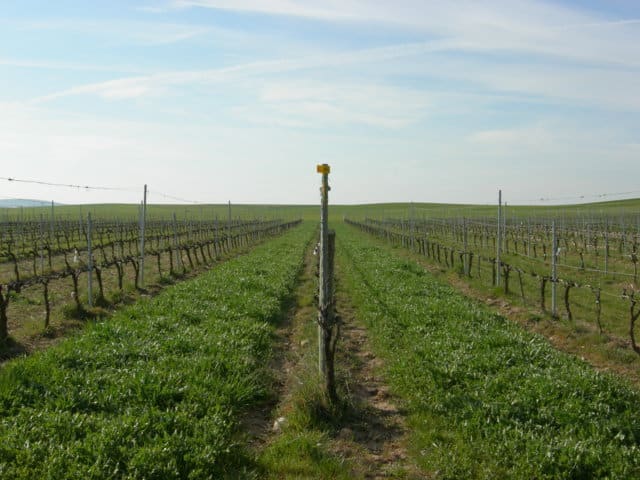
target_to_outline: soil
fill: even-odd
[[[359,321],[352,306],[344,293],[337,291],[337,309],[343,323],[337,358],[340,377],[345,380],[350,402],[352,407],[336,437],[332,448],[335,453],[355,464],[358,474],[367,479],[402,478],[424,478],[407,456],[408,430],[406,420],[406,411],[402,408],[400,399],[394,395],[384,378],[384,363],[373,351],[366,329]]]
[[[354,310],[345,292],[340,291],[339,268],[336,268],[337,302],[336,308],[341,321],[341,331],[336,354],[336,375],[339,386],[340,399],[345,407],[342,415],[336,420],[326,447],[334,456],[344,459],[353,469],[353,478],[377,479],[394,478],[416,479],[425,478],[412,463],[407,454],[408,434],[406,419],[406,411],[402,409],[400,400],[394,395],[384,378],[384,363],[374,353],[365,328],[357,318]],[[277,333],[277,350],[271,365],[275,375],[276,391],[275,396],[259,408],[247,413],[243,423],[243,429],[249,437],[250,444],[258,451],[277,435],[279,429],[278,418],[287,418],[293,407],[292,395],[304,378],[311,360],[316,358],[316,344],[305,337],[305,326],[314,321],[317,314],[314,295],[317,285],[315,266],[316,259],[311,248],[306,252],[304,266],[299,277],[291,306]]]
[[[274,390],[274,395],[257,408],[247,412],[242,421],[242,430],[248,437],[249,443],[254,449],[259,450],[274,436],[274,424],[280,416],[286,417],[287,411],[290,407],[289,399],[294,388],[294,384],[299,381],[296,372],[296,366],[301,362],[301,358],[307,348],[307,340],[301,340],[304,336],[302,332],[304,323],[312,320],[316,314],[316,310],[313,304],[313,298],[308,299],[308,292],[312,290],[316,280],[314,266],[315,257],[313,253],[313,244],[305,252],[304,262],[298,275],[295,290],[287,301],[288,307],[276,331],[274,354],[269,362],[269,370],[273,376]]]

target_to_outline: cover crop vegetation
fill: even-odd
[[[367,325],[380,355],[386,359],[389,377],[394,387],[407,402],[414,454],[423,468],[441,478],[637,478],[640,474],[640,418],[637,414],[640,395],[621,380],[595,371],[584,362],[555,350],[540,336],[529,333],[435,280],[415,263],[397,258],[386,247],[349,227],[337,226],[337,254],[359,314]]]
[[[124,309],[107,322],[93,325],[83,333],[43,352],[9,363],[0,373],[0,478],[24,479],[41,478],[158,478],[235,478],[251,476],[254,468],[238,434],[238,421],[241,413],[267,396],[270,388],[267,361],[271,353],[271,339],[285,301],[293,288],[313,226],[307,224],[257,248],[250,254],[228,261],[196,279],[170,288],[155,298]]]

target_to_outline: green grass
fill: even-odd
[[[260,460],[264,469],[264,478],[277,480],[294,479],[323,479],[348,480],[353,478],[348,467],[335,456],[326,450],[327,440],[326,433],[311,429],[300,430],[290,429],[279,436],[263,453]]]
[[[253,454],[248,451],[238,430],[241,413],[265,399],[272,387],[266,360],[272,355],[272,337],[300,268],[303,250],[314,226],[307,224],[242,256],[219,265],[199,278],[169,288],[155,298],[124,309],[107,322],[94,324],[81,334],[34,356],[8,363],[0,373],[0,478],[24,479],[39,478],[158,478],[254,478],[257,470]]]
[[[226,222],[229,215],[229,204],[186,205],[182,204],[147,204],[147,220],[171,220],[175,212],[179,222],[186,219],[209,221],[217,218],[222,222]],[[55,205],[54,210],[55,218],[63,220],[78,220],[82,218],[86,223],[87,213],[91,213],[94,220],[104,219],[109,220],[116,219],[134,221],[138,221],[139,215],[139,204],[86,204],[84,205]],[[270,205],[248,204],[231,204],[231,215],[234,220],[239,219],[247,220],[255,218],[293,220],[303,217],[310,218],[317,217],[317,207],[305,205]],[[47,223],[51,213],[51,207],[30,207],[28,208],[0,208],[0,219],[40,221],[41,215]]]
[[[296,290],[296,308],[295,315],[292,319],[290,343],[300,346],[289,353],[292,361],[288,375],[290,383],[275,414],[285,418],[286,422],[279,433],[272,436],[259,453],[258,462],[261,466],[261,476],[266,479],[281,480],[292,479],[341,479],[348,480],[354,478],[349,464],[330,449],[332,436],[340,419],[341,407],[330,407],[325,396],[317,369],[317,329],[315,300],[314,296],[318,287],[314,267],[307,265],[299,280]],[[314,262],[318,257],[307,255],[307,262]]]
[[[495,203],[482,205],[478,204],[453,204],[417,202],[409,203],[387,203],[344,206],[331,206],[331,213],[334,219],[345,214],[353,219],[374,218],[415,218],[460,218],[465,217],[469,219],[480,217],[497,218],[497,193],[496,191]],[[540,206],[518,205],[509,205],[503,208],[508,220],[513,217],[524,218],[531,217],[564,218],[568,220],[583,215],[593,215],[597,218],[601,215],[607,215],[616,220],[615,216],[623,214],[636,216],[640,208],[640,198],[635,199],[567,205],[546,205]]]
[[[410,203],[387,203],[352,205],[331,205],[331,218],[342,218],[343,214],[355,219],[361,219],[365,217],[380,218],[409,218],[411,209],[415,218],[432,217],[487,217],[494,218],[497,214],[497,193],[496,204],[485,205],[429,203],[420,202]],[[508,216],[527,217],[571,217],[585,214],[604,215],[636,214],[640,208],[640,198],[606,202],[588,203],[576,205],[508,206],[505,211]],[[317,221],[319,216],[318,205],[281,205],[231,204],[232,218],[279,218],[287,220],[300,218]],[[55,205],[56,218],[71,219],[85,218],[89,211],[95,219],[138,219],[138,204],[92,204],[90,205]],[[148,204],[148,219],[171,219],[174,212],[180,220],[186,218],[209,220],[217,217],[225,221],[228,217],[228,204],[193,205],[175,204]],[[31,207],[27,208],[0,208],[0,218],[39,220],[41,214],[48,220],[51,211],[50,207]]]
[[[553,349],[543,337],[529,333],[435,280],[416,263],[400,258],[356,230],[343,225],[337,225],[337,259],[342,265],[359,315],[368,325],[375,347],[387,363],[388,375],[393,387],[406,401],[412,435],[412,454],[423,469],[438,478],[574,478],[638,478],[640,474],[640,417],[636,414],[640,394],[623,381],[609,375],[597,373],[584,362]]]

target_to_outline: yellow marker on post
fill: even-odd
[[[330,172],[330,166],[327,164],[318,164],[317,167],[317,173],[324,174],[329,174]]]

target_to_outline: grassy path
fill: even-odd
[[[318,259],[313,254],[313,244],[306,252],[304,265],[293,294],[293,300],[289,314],[287,331],[281,331],[279,343],[290,348],[281,350],[282,360],[278,362],[280,386],[279,399],[269,418],[268,429],[258,430],[259,437],[255,453],[260,469],[260,478],[277,480],[298,479],[329,479],[352,480],[350,464],[343,457],[332,449],[341,411],[329,409],[321,390],[317,367],[317,310],[315,294],[318,288],[315,265]]]
[[[348,479],[420,478],[413,463],[407,460],[407,430],[404,413],[391,393],[382,373],[382,361],[372,352],[367,330],[357,318],[341,279],[343,275],[339,265],[336,270],[337,308],[343,324],[337,355],[337,378],[341,404],[333,407],[328,405],[320,387],[321,383],[317,371],[317,312],[315,294],[317,290],[316,265],[317,259],[309,250],[307,254],[304,269],[295,291],[295,302],[288,321],[289,331],[282,333],[281,343],[291,346],[279,366],[282,370],[283,384],[280,401],[272,413],[270,426],[276,426],[271,432],[263,431],[258,455],[265,479]]]
[[[303,250],[314,226],[305,225],[254,249],[251,253],[225,262],[196,279],[169,288],[156,297],[124,309],[107,322],[90,326],[86,331],[30,358],[10,361],[0,373],[0,478],[22,479],[43,478],[87,479],[94,478],[194,479],[201,478],[254,478],[259,469],[239,427],[243,414],[266,400],[272,384],[266,360],[272,356],[272,338],[300,269]]]
[[[411,455],[423,471],[436,478],[640,478],[640,417],[636,414],[640,395],[626,383],[612,376],[598,373],[584,362],[556,350],[541,336],[529,333],[435,280],[416,263],[398,257],[363,234],[344,225],[337,225],[337,257],[358,316],[365,322],[376,352],[386,364],[386,373],[393,390],[405,400],[411,437]]]
[[[391,392],[384,371],[385,364],[382,358],[376,355],[372,346],[368,330],[358,317],[345,286],[342,265],[336,265],[336,294],[337,310],[343,322],[341,338],[338,349],[337,370],[345,400],[348,404],[335,439],[334,449],[339,452],[353,464],[353,472],[359,478],[371,479],[400,478],[407,479],[422,478],[407,454],[407,445],[409,438],[406,413],[399,398]]]

